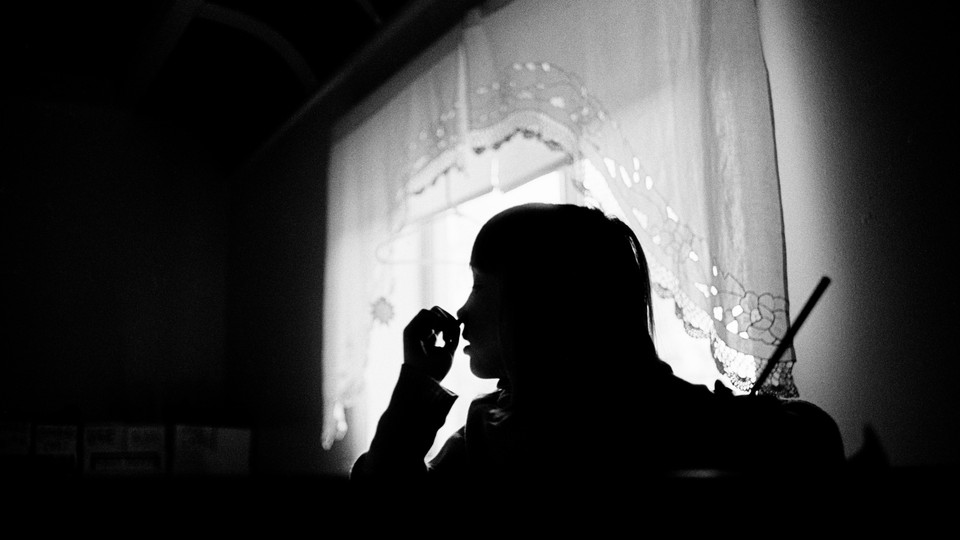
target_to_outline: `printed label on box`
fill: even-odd
[[[84,472],[90,474],[158,474],[164,472],[166,467],[165,431],[163,426],[150,425],[142,426],[108,425],[92,425],[84,429]]]
[[[38,425],[36,429],[35,442],[36,440],[35,453],[38,455],[61,456],[73,456],[77,454],[78,430],[77,426],[55,425]]]
[[[31,424],[28,422],[0,422],[0,455],[26,455],[29,453],[31,441]]]

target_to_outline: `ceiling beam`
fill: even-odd
[[[369,17],[370,17],[374,24],[378,28],[384,24],[382,20],[371,3],[367,0],[355,0]]]
[[[137,51],[134,55],[130,71],[121,86],[121,100],[128,105],[137,106],[155,80],[185,31],[204,4],[204,0],[173,0],[168,9],[154,17],[147,29],[142,35]]]
[[[294,46],[285,38],[270,26],[255,18],[239,11],[208,3],[202,6],[197,16],[206,20],[213,21],[246,33],[256,38],[276,52],[291,70],[308,94],[314,92],[318,86],[318,81],[309,64]]]

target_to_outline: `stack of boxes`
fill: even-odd
[[[79,425],[45,424],[26,422],[0,422],[0,475],[111,476],[202,476],[206,475],[241,476],[249,474],[251,434],[249,429],[206,426],[103,423]]]

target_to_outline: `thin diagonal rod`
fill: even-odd
[[[791,345],[795,335],[831,281],[827,276],[823,276],[815,289],[790,328],[785,336],[780,342],[776,350],[763,369],[756,382],[751,388],[750,395],[754,395],[763,384],[774,368],[782,356]]]

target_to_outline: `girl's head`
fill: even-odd
[[[653,320],[649,276],[646,261],[635,234],[622,222],[595,209],[572,205],[534,204],[513,207],[494,216],[481,228],[473,247],[471,259],[475,282],[473,292],[457,314],[464,324],[464,338],[471,343],[465,351],[471,356],[471,369],[482,378],[507,378],[519,395],[550,391],[558,385],[590,382],[592,378],[626,376],[647,360],[657,358],[652,339]]]

